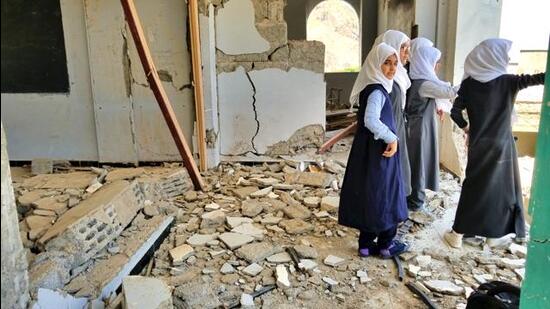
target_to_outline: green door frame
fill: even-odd
[[[530,241],[528,247],[528,252],[526,270],[526,276],[522,286],[520,307],[528,309],[543,308],[550,308],[550,73],[550,53],[548,53],[546,70],[544,94],[541,106],[541,112],[539,130],[537,140],[535,163],[529,208],[529,212],[533,218],[530,233]],[[550,41],[548,50],[550,52]]]

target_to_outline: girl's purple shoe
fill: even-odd
[[[358,253],[360,257],[366,257],[376,255],[379,253],[377,246],[373,245],[375,246],[369,246],[365,248],[360,248],[358,251]]]
[[[387,248],[382,249],[381,248],[379,253],[382,258],[385,259],[389,259],[393,257],[393,256],[397,256],[404,252],[408,251],[409,245],[405,243],[395,240],[393,240]]]

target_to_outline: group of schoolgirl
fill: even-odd
[[[425,211],[426,190],[439,191],[439,158],[437,120],[445,112],[450,113],[453,121],[469,135],[467,168],[453,229],[444,235],[444,240],[452,247],[459,248],[462,244],[462,237],[487,237],[488,243],[514,232],[518,240],[525,237],[522,198],[517,165],[517,157],[510,122],[515,96],[520,89],[544,83],[544,73],[533,75],[512,75],[506,73],[511,42],[503,39],[488,39],[476,46],[465,59],[464,76],[460,88],[438,78],[437,74],[441,53],[427,38],[410,39],[400,31],[388,30],[377,38],[360,71],[351,92],[350,103],[358,106],[356,131],[349,156],[340,199],[338,224],[359,229],[358,254],[363,257],[377,255],[388,259],[408,250],[409,245],[397,238],[398,225],[408,219],[408,211]],[[467,110],[469,125],[463,117],[462,111]]]

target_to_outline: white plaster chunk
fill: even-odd
[[[279,264],[283,263],[287,263],[291,261],[291,259],[290,255],[286,252],[281,252],[267,257],[267,261],[272,263]]]
[[[323,277],[322,280],[330,286],[334,286],[338,285],[338,282],[331,278],[327,277]]]
[[[216,234],[195,234],[190,237],[186,241],[189,245],[194,246],[203,246],[210,241],[211,241],[216,239],[218,235]]]
[[[233,250],[240,247],[245,244],[252,242],[255,239],[251,236],[235,233],[231,233],[227,232],[220,235],[219,238],[229,249]]]
[[[225,53],[231,55],[254,53],[260,53],[268,51],[270,47],[269,42],[261,36],[256,27],[255,22],[255,13],[253,4],[251,0],[232,0],[225,3],[223,8],[219,9],[216,18],[216,46]]]
[[[332,255],[330,255],[325,258],[324,263],[325,264],[329,266],[335,267],[339,265],[345,261],[345,259]]]
[[[265,153],[270,146],[278,142],[287,140],[299,129],[309,125],[318,124],[325,126],[325,101],[326,85],[324,79],[324,74],[305,70],[292,68],[288,72],[278,69],[269,69],[254,71],[249,73],[256,90],[256,108],[260,129],[255,139],[255,145],[258,153]]]
[[[259,190],[255,192],[250,195],[252,197],[256,197],[256,198],[260,197],[264,197],[268,195],[268,194],[272,192],[273,188],[274,187],[266,187],[266,188]]]
[[[241,306],[246,307],[254,306],[254,301],[253,296],[249,294],[244,293],[241,295],[240,302]]]
[[[232,228],[234,228],[242,224],[247,223],[252,223],[253,221],[253,219],[252,218],[244,217],[226,217],[227,224]]]
[[[193,249],[190,245],[184,244],[169,251],[170,256],[171,256],[174,263],[179,263],[186,259],[195,253]]]
[[[525,259],[518,259],[502,258],[498,264],[502,267],[511,268],[509,269],[524,268],[525,266]]]
[[[277,285],[280,285],[284,287],[290,287],[291,285],[289,278],[288,271],[287,271],[285,266],[283,265],[278,265],[276,268]]]
[[[456,285],[453,283],[449,281],[441,280],[429,280],[424,282],[424,283],[429,289],[433,291],[438,292],[445,294],[455,295],[459,296],[460,295],[464,292],[464,288]]]
[[[218,75],[218,86],[219,114],[221,153],[228,155],[235,155],[244,153],[248,151],[253,151],[252,142],[257,126],[254,115],[253,102],[253,88],[243,68],[239,67],[234,72],[228,73],[222,73]]]
[[[256,227],[251,223],[244,223],[231,230],[231,232],[240,234],[247,235],[254,237],[254,238],[259,240],[263,239],[265,231],[264,229],[260,229]]]
[[[146,308],[159,309],[172,308],[172,294],[170,289],[164,281],[160,279],[150,277],[134,276],[129,276],[123,279],[123,288],[125,300],[125,308],[129,309]]]
[[[263,269],[263,267],[256,263],[253,263],[243,269],[243,273],[254,277],[255,276],[259,274]]]
[[[301,259],[298,265],[300,269],[311,270],[317,267],[318,264],[314,261],[310,259]]]

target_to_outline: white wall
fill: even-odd
[[[69,94],[1,94],[2,121],[4,124],[9,146],[9,155],[11,160],[31,160],[38,157],[45,157],[57,159],[84,160],[98,161],[98,151],[90,78],[89,62],[83,3],[82,1],[61,0],[61,5],[70,89]]]

